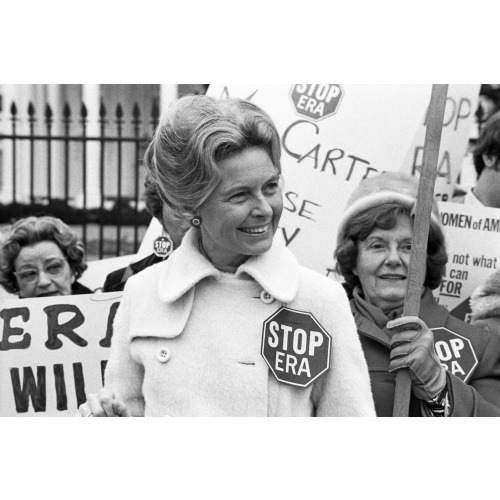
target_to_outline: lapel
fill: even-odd
[[[429,328],[434,328],[444,326],[447,324],[449,316],[448,311],[442,306],[437,303],[434,299],[431,288],[426,288],[422,298],[419,317],[426,323]]]
[[[198,232],[191,228],[185,236],[181,245],[172,253],[167,261],[156,266],[158,283],[157,287],[158,299],[163,305],[167,320],[162,328],[161,336],[172,338],[181,334],[187,323],[193,306],[196,284],[208,277],[220,278],[223,273],[215,268],[199,251],[198,242]],[[300,280],[300,268],[295,258],[279,237],[274,239],[272,248],[264,254],[250,257],[244,264],[239,267],[235,274],[236,278],[244,272],[257,281],[264,290],[281,302],[286,303],[291,302],[297,294]],[[137,328],[133,336],[150,336],[149,330]]]

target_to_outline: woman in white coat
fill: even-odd
[[[367,367],[345,293],[339,284],[299,265],[280,237],[275,237],[283,207],[279,135],[270,117],[253,103],[236,99],[218,100],[205,96],[187,96],[174,102],[158,128],[146,154],[148,175],[158,184],[159,192],[175,206],[180,217],[188,219],[192,225],[181,245],[166,262],[156,264],[128,280],[115,321],[111,351],[105,374],[105,388],[79,408],[82,416],[375,416]]]

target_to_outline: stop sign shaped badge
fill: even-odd
[[[153,244],[154,252],[157,257],[164,258],[168,256],[172,253],[173,249],[173,241],[169,235],[164,235],[166,236],[161,236],[155,239]]]
[[[265,321],[264,320],[261,350],[261,354],[278,381],[300,387],[307,387],[330,368],[331,337],[316,319],[309,312],[297,311],[286,307],[282,307]]]
[[[478,360],[472,345],[469,339],[445,328],[441,327],[432,329],[434,335],[435,349],[442,365],[445,369],[465,382],[469,379],[478,364]]]
[[[296,113],[314,121],[317,121],[332,115],[338,111],[344,92],[340,84],[294,84],[289,95],[295,108]]]

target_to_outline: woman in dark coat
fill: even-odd
[[[410,403],[410,416],[500,416],[500,336],[479,327],[473,327],[453,317],[435,301],[431,290],[438,287],[444,274],[447,257],[444,239],[436,206],[434,206],[428,242],[427,268],[419,317],[401,318],[407,283],[413,224],[411,213],[416,197],[419,182],[412,178],[401,174],[386,173],[363,181],[350,198],[339,228],[336,253],[338,269],[345,279],[350,296],[350,302],[369,369],[373,395],[378,416],[391,416],[393,412],[396,371],[408,367],[412,381],[412,393]]]

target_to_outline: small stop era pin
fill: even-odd
[[[153,249],[154,253],[157,257],[164,258],[168,257],[172,253],[173,249],[173,242],[170,236],[167,234],[154,239]]]

